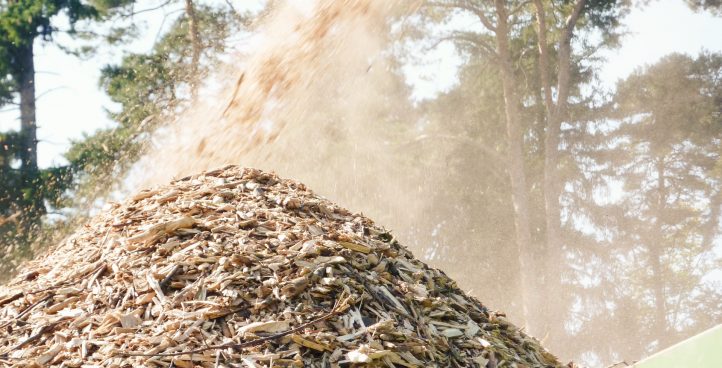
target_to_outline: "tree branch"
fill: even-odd
[[[509,15],[514,15],[521,11],[524,7],[530,3],[530,1],[528,0],[524,0],[526,1],[523,1],[515,7],[513,8],[509,11]]]
[[[539,72],[544,95],[544,103],[548,116],[553,110],[553,103],[550,78],[549,77],[548,46],[547,37],[547,29],[545,11],[541,0],[534,0],[534,3],[536,10],[538,41],[539,59]]]
[[[565,23],[565,27],[564,32],[562,36],[561,42],[566,42],[566,43],[570,42],[573,32],[575,26],[580,16],[582,11],[585,4],[585,0],[578,0],[575,4],[572,12],[566,20]]]
[[[168,0],[163,3],[155,7],[143,9],[138,11],[132,11],[128,13],[121,14],[122,17],[132,17],[138,14],[144,13],[147,12],[157,10],[165,6],[166,6],[172,2],[172,0]]]
[[[585,0],[578,0],[575,4],[572,12],[567,19],[565,23],[564,31],[560,40],[559,49],[559,57],[558,84],[557,88],[558,94],[557,99],[556,114],[558,119],[563,119],[566,112],[567,101],[569,92],[569,87],[571,55],[571,39],[573,35],[573,31],[580,16],[585,4]]]
[[[705,249],[712,249],[714,245],[713,242],[714,239],[720,224],[720,212],[722,205],[722,190],[718,190],[712,197],[709,204],[710,210],[710,216],[705,226],[702,245]]]
[[[436,47],[443,42],[448,41],[459,41],[469,43],[473,45],[478,47],[484,54],[493,58],[496,60],[498,56],[492,45],[484,41],[470,32],[462,32],[453,32],[452,34],[442,37],[438,39],[430,46],[424,49],[429,50],[436,48]]]
[[[476,15],[484,26],[484,27],[493,32],[496,32],[496,27],[492,23],[488,17],[484,14],[483,10],[473,5],[469,1],[459,0],[446,3],[440,2],[427,2],[428,5],[433,7],[450,8],[456,8],[466,10]]]
[[[39,94],[35,97],[35,101],[37,101],[41,98],[48,94],[53,92],[57,90],[65,89],[69,89],[68,88],[67,86],[59,86],[47,90]]]

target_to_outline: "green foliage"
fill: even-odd
[[[66,155],[69,166],[37,170],[19,165],[24,132],[7,132],[0,135],[0,167],[3,179],[0,183],[0,242],[26,255],[32,238],[40,233],[41,217],[49,210],[54,211],[69,206],[75,206],[92,199],[98,192],[90,188],[99,187],[105,194],[140,153],[143,146],[143,139],[157,122],[174,113],[187,101],[190,79],[191,47],[188,37],[188,21],[185,16],[180,16],[150,54],[129,54],[120,65],[104,67],[101,84],[113,101],[121,104],[121,111],[110,114],[118,123],[117,127],[104,130],[75,143]],[[25,65],[19,55],[31,49],[36,38],[50,41],[55,30],[52,23],[55,15],[64,14],[71,23],[70,32],[78,39],[95,42],[76,49],[60,48],[77,56],[84,56],[95,52],[98,36],[90,31],[77,32],[74,25],[81,20],[100,20],[108,17],[123,16],[126,9],[135,3],[131,0],[96,0],[89,2],[77,0],[18,0],[14,1],[0,1],[0,107],[17,101],[21,86],[19,81],[26,70],[32,70],[31,66]],[[239,16],[224,9],[200,6],[196,10],[204,54],[202,72],[213,63],[214,56],[223,50],[225,40],[237,24],[241,24]],[[130,35],[137,34],[135,24],[122,29],[111,27],[104,37],[105,41],[116,45],[127,40]],[[14,252],[6,248],[11,257]],[[100,182],[112,185],[96,185]],[[52,225],[44,222],[43,227]]]
[[[592,162],[585,170],[592,180],[599,180],[593,187],[602,192],[609,182],[622,184],[623,197],[612,203],[599,204],[588,216],[607,236],[599,242],[604,249],[579,260],[596,275],[594,288],[580,288],[578,301],[588,310],[599,312],[586,316],[577,337],[591,343],[602,332],[611,337],[596,343],[613,359],[644,356],[652,349],[663,347],[720,322],[719,304],[722,292],[706,279],[721,263],[713,248],[719,229],[722,183],[720,175],[722,128],[722,55],[705,53],[696,58],[678,54],[669,55],[653,65],[638,70],[617,86],[611,120],[599,119],[591,136],[600,140],[587,139],[586,158]],[[618,323],[619,329],[610,328],[610,323]]]
[[[100,12],[108,14],[108,13],[112,13],[117,11],[121,11],[129,6],[134,4],[136,0],[90,0],[90,4],[96,9]]]
[[[692,9],[708,11],[714,14],[718,15],[722,15],[722,1],[718,0],[686,0],[687,3]]]
[[[70,21],[71,25],[83,19],[90,19],[98,17],[99,13],[97,9],[78,0],[19,0],[10,2],[6,0],[0,3],[0,29],[4,35],[2,41],[17,47],[33,42],[36,37],[41,36],[45,39],[50,39],[54,30],[50,23],[52,17],[64,11]]]
[[[721,321],[719,310],[720,288],[706,278],[722,263],[711,250],[718,235],[721,198],[722,72],[720,55],[704,54],[695,59],[682,55],[671,55],[648,69],[640,70],[618,86],[614,99],[598,88],[596,73],[603,60],[593,54],[599,49],[617,47],[621,33],[620,20],[630,8],[626,1],[587,1],[572,47],[570,106],[561,128],[558,176],[564,189],[561,193],[564,289],[556,323],[566,322],[567,342],[551,341],[551,350],[567,356],[583,356],[598,363],[640,358],[652,351]],[[514,215],[506,169],[503,96],[494,54],[495,47],[492,31],[438,33],[439,25],[447,29],[462,7],[430,6],[407,34],[423,44],[431,44],[440,37],[453,41],[468,60],[462,70],[459,87],[425,105],[429,120],[424,129],[439,147],[450,137],[446,170],[450,173],[441,188],[454,188],[454,195],[443,191],[429,202],[429,222],[420,226],[453,241],[428,244],[436,262],[457,271],[465,258],[482,259],[483,265],[472,272],[460,271],[459,281],[473,285],[475,292],[519,318],[521,306],[514,305],[515,263]],[[510,44],[524,132],[525,172],[527,179],[534,258],[544,260],[545,214],[542,188],[546,119],[538,67],[536,18],[530,3],[510,2],[507,7],[518,10],[511,19]],[[574,2],[551,3],[544,1],[551,45],[558,41]],[[482,12],[492,21],[496,19],[490,5],[479,2],[440,2],[436,3],[462,4]],[[555,79],[559,48],[549,47],[551,79]],[[667,325],[662,327],[655,316],[662,305]],[[658,170],[661,163],[665,186],[662,194],[659,189]],[[652,257],[659,252],[661,265],[654,271]],[[477,280],[501,280],[480,285]],[[579,346],[591,347],[581,352]]]
[[[120,66],[106,66],[102,71],[102,86],[113,101],[121,104],[123,112],[111,115],[123,126],[130,126],[138,123],[147,117],[159,113],[163,108],[175,102],[176,98],[176,87],[173,82],[176,78],[176,74],[183,71],[177,70],[173,64],[169,62],[168,55],[161,54],[143,55],[136,54],[125,57]]]
[[[74,143],[65,156],[73,169],[77,186],[74,193],[76,200],[87,201],[97,196],[108,194],[143,151],[149,134],[161,122],[169,120],[173,115],[181,112],[190,101],[192,84],[196,77],[202,79],[217,61],[217,57],[223,53],[228,37],[239,30],[243,23],[243,18],[228,8],[196,5],[196,15],[202,53],[197,77],[192,75],[192,46],[189,36],[187,16],[180,16],[148,54],[133,53],[126,55],[119,65],[108,65],[102,69],[100,85],[111,99],[120,105],[120,110],[108,113],[118,126],[98,132]]]
[[[13,101],[15,86],[14,81],[10,73],[2,73],[0,76],[0,107],[5,106],[9,104]],[[1,40],[0,42],[0,60],[9,60],[10,56],[10,53],[7,47],[3,47]],[[0,68],[3,68],[2,64],[0,64]]]
[[[181,16],[154,47],[150,54],[130,54],[124,58],[120,65],[107,66],[102,70],[101,85],[113,101],[122,105],[121,112],[112,114],[113,118],[123,126],[137,125],[147,117],[157,115],[164,111],[172,113],[176,106],[188,101],[189,96],[189,84],[193,77],[190,75],[192,46],[188,37],[188,20]],[[234,13],[222,9],[200,6],[196,10],[201,38],[204,59],[200,69],[201,77],[207,73],[208,69],[216,60],[217,55],[223,52],[226,39],[239,22]]]
[[[64,195],[72,183],[71,168],[65,167],[38,169],[34,160],[27,160],[27,152],[37,151],[34,133],[30,128],[36,126],[34,104],[28,101],[35,99],[33,78],[34,68],[33,44],[38,39],[50,41],[56,29],[53,24],[60,13],[66,16],[71,26],[70,33],[76,34],[75,24],[82,20],[98,20],[104,12],[81,0],[2,0],[0,4],[0,108],[20,102],[22,122],[20,132],[11,131],[0,133],[0,234],[0,243],[3,247],[4,266],[13,265],[17,257],[26,257],[31,253],[29,245],[40,230],[41,219],[47,212],[64,205]]]
[[[620,21],[629,10],[631,0],[586,0],[584,12],[585,17],[590,24],[606,33],[615,34],[620,25]]]
[[[456,182],[469,181],[461,186],[472,192],[482,191],[483,195],[460,198],[452,203],[470,203],[467,211],[458,216],[475,219],[494,218],[494,224],[467,241],[479,248],[470,252],[490,253],[502,240],[507,246],[502,257],[494,257],[487,272],[482,271],[482,279],[498,277],[499,270],[509,271],[501,279],[511,280],[521,271],[507,265],[519,263],[514,259],[521,257],[515,249],[514,224],[515,220],[509,182],[506,139],[504,100],[494,32],[479,24],[479,32],[452,32],[444,36],[456,44],[469,60],[464,69],[458,90],[440,98],[441,103],[434,107],[440,127],[456,132],[461,137],[472,136],[472,143],[452,161],[465,166]],[[549,251],[545,245],[547,220],[543,188],[546,133],[549,129],[539,68],[538,35],[535,7],[529,2],[514,1],[506,3],[507,8],[514,11],[510,19],[510,52],[518,101],[512,101],[519,107],[524,141],[524,171],[528,188],[529,216],[532,241],[531,258],[538,262],[528,267],[537,270],[543,269]],[[565,130],[560,137],[558,180],[565,185],[576,187],[585,186],[583,169],[573,158],[573,150],[587,123],[594,115],[600,95],[593,85],[601,61],[593,55],[599,49],[616,47],[619,34],[619,25],[628,8],[627,2],[599,0],[586,2],[573,34],[594,34],[601,37],[581,38],[574,41],[570,69],[569,116],[565,116]],[[556,3],[544,1],[543,6],[546,19],[550,84],[556,88],[559,62],[560,40],[567,28],[567,20],[574,9],[575,1]],[[493,22],[497,17],[492,4],[480,1],[461,2],[447,1],[433,1],[444,6],[429,6],[424,12],[427,31],[415,34],[423,40],[433,34],[435,25],[444,24],[447,28],[459,11],[475,10]],[[594,244],[593,239],[578,229],[573,219],[566,217],[562,222],[561,233],[566,250],[586,249]],[[563,214],[588,202],[584,191],[562,191],[560,198]],[[522,306],[514,303],[514,293],[496,289],[490,284],[477,292],[483,295],[511,295],[512,299],[503,301],[503,305],[515,305],[509,312],[521,319]],[[450,128],[445,116],[458,116],[460,110],[469,115],[463,124],[476,129],[474,134],[458,130],[459,121]],[[564,315],[574,301],[569,294],[557,302],[554,324]],[[571,287],[577,277],[567,265],[561,265],[565,287]],[[494,170],[494,175],[482,174],[480,180],[476,173]],[[541,320],[545,317],[537,312],[533,318]],[[446,99],[452,96],[457,101],[454,105]],[[541,289],[544,285],[542,278],[537,278]],[[563,350],[556,341],[555,350]],[[489,212],[475,212],[486,208]],[[488,205],[493,202],[497,203],[493,208]],[[456,106],[448,111],[446,106]],[[474,183],[481,187],[475,190]]]

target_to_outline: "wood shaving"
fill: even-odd
[[[258,170],[231,166],[171,182],[168,186],[146,190],[104,212],[44,256],[28,263],[21,275],[0,289],[0,364],[11,366],[163,367],[337,367],[359,365],[374,367],[539,367],[561,367],[558,361],[534,340],[458,288],[444,273],[419,261],[387,231],[361,215],[353,213],[311,192],[303,184]]]

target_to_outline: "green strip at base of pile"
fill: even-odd
[[[558,361],[531,338],[461,290],[444,273],[417,260],[386,231],[361,215],[352,213],[312,193],[302,184],[253,169],[232,166],[177,180],[167,186],[141,192],[123,204],[113,206],[48,253],[26,265],[23,272],[0,290],[0,363],[23,366],[108,367],[139,366],[156,367],[347,367],[351,366],[420,367],[560,367]]]

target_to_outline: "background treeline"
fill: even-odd
[[[453,42],[466,58],[457,88],[424,105],[427,135],[439,137],[422,143],[428,146],[447,145],[448,155],[443,163],[449,174],[437,185],[453,192],[438,191],[438,201],[430,200],[427,221],[417,231],[433,231],[427,244],[435,260],[492,305],[504,305],[537,337],[545,339],[552,351],[594,364],[636,359],[721,322],[722,291],[719,232],[722,161],[722,54],[703,52],[696,56],[673,54],[636,71],[609,92],[597,77],[604,62],[600,52],[618,47],[624,30],[620,24],[632,5],[623,1],[533,1],[432,1],[414,19],[411,32],[416,31],[416,41],[433,48],[440,42]],[[474,30],[453,28],[454,18],[476,19]],[[689,5],[719,12],[711,3],[693,3]]]
[[[722,322],[722,246],[719,241],[722,173],[722,53],[702,52],[698,55],[673,54],[634,72],[609,92],[599,80],[603,53],[623,43],[623,20],[633,4],[613,0],[511,1],[433,0],[398,23],[396,39],[386,56],[395,68],[418,61],[421,54],[444,43],[452,43],[463,57],[457,86],[436,98],[413,105],[401,72],[395,73],[403,104],[389,129],[406,129],[416,137],[395,142],[408,165],[419,167],[419,186],[425,193],[421,215],[399,232],[418,255],[443,268],[481,300],[506,311],[512,319],[543,340],[553,352],[594,365],[639,358]],[[0,0],[0,106],[19,106],[20,130],[0,132],[0,239],[6,272],[63,233],[56,230],[82,221],[88,210],[119,186],[159,123],[184,110],[235,34],[244,31],[255,15],[238,12],[230,3],[183,0],[184,10],[148,54],[127,53],[119,64],[104,67],[100,85],[120,109],[110,115],[117,124],[74,143],[66,154],[67,166],[40,169],[37,164],[33,44],[53,41],[55,15],[64,13],[74,27],[69,31],[96,47],[115,45],[134,33],[112,27],[117,18],[133,22],[134,1]],[[689,1],[689,7],[719,15],[722,10],[715,1]]]

